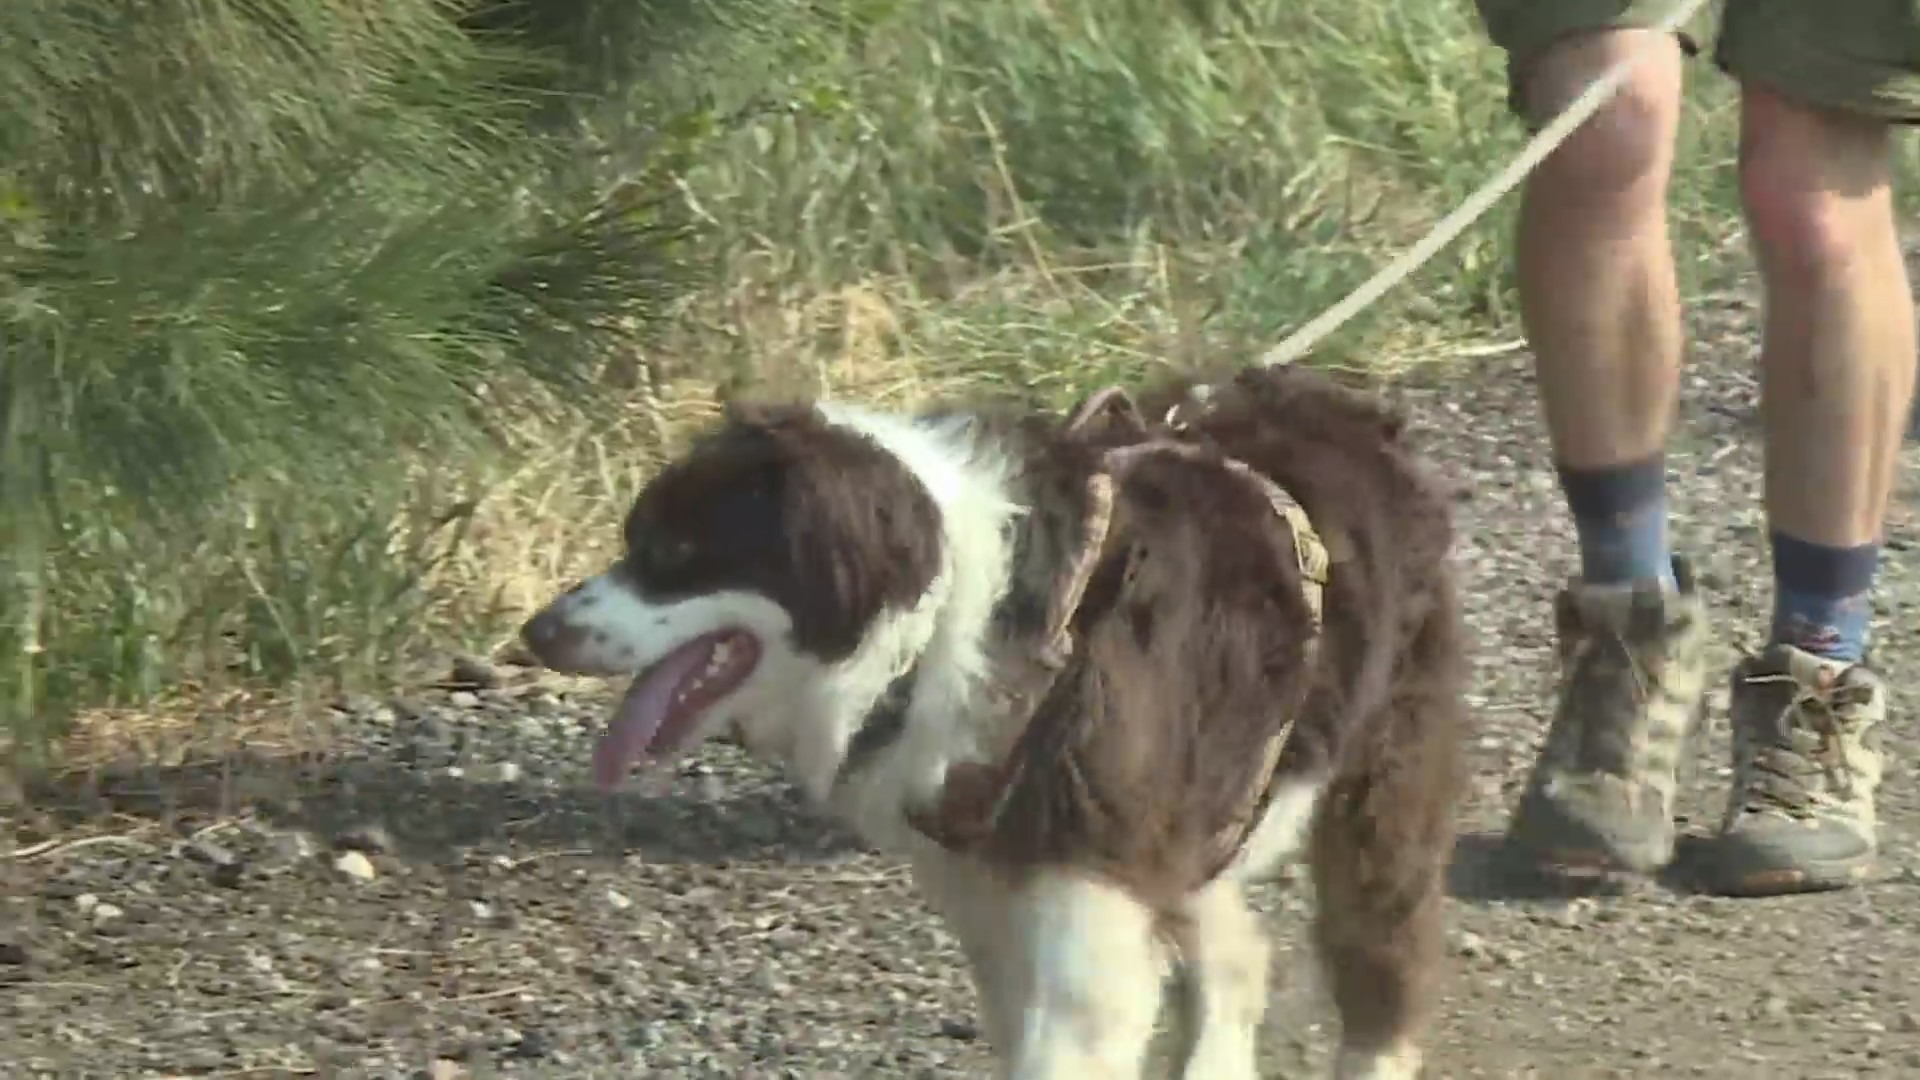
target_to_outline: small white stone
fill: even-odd
[[[333,865],[336,870],[348,876],[361,881],[369,881],[374,879],[376,875],[375,867],[365,855],[358,851],[349,850],[341,853],[335,858]]]
[[[624,911],[632,906],[632,901],[621,893],[609,889],[605,898],[609,905],[616,910]]]

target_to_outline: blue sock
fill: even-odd
[[[1560,484],[1576,526],[1584,581],[1590,584],[1615,585],[1655,579],[1670,585],[1675,581],[1668,532],[1664,454],[1630,465],[1595,469],[1558,467]]]
[[[1799,540],[1775,530],[1770,534],[1776,591],[1770,639],[1828,659],[1859,663],[1865,655],[1871,611],[1870,594],[1878,569],[1879,544],[1839,548]]]

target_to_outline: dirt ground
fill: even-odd
[[[145,768],[34,792],[0,845],[0,1071],[15,1076],[953,1077],[984,1073],[969,993],[952,940],[925,911],[898,864],[866,853],[804,806],[769,772],[720,747],[611,801],[586,786],[585,754],[606,702],[596,689],[536,682],[429,691],[343,704],[330,714],[337,751],[301,766],[235,761],[222,768]],[[1477,648],[1475,770],[1455,871],[1454,976],[1428,1074],[1439,1077],[1836,1077],[1920,1074],[1920,795],[1914,779],[1916,728],[1898,711],[1882,805],[1887,847],[1880,878],[1854,893],[1756,902],[1704,898],[1655,880],[1606,896],[1526,896],[1491,871],[1490,845],[1543,731],[1551,676],[1549,597],[1573,560],[1522,356],[1511,354],[1392,391],[1410,405],[1432,456],[1462,481],[1459,555]],[[1749,298],[1699,304],[1681,435],[1673,456],[1676,533],[1712,590],[1724,663],[1762,627],[1767,600]],[[1282,942],[1266,1046],[1272,1076],[1316,1076],[1332,1035],[1301,940],[1306,890],[1277,886],[1259,896]],[[1897,688],[1920,673],[1913,490],[1903,490],[1887,550],[1877,656]],[[1724,719],[1687,808],[1692,829],[1712,822],[1727,778]]]

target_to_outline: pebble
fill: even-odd
[[[427,1080],[466,1080],[469,1074],[466,1068],[458,1062],[450,1059],[438,1058],[429,1064],[426,1070]]]
[[[209,873],[209,881],[217,887],[229,889],[238,887],[244,883],[246,875],[245,865],[237,862],[214,866]]]
[[[553,1052],[547,1038],[538,1031],[529,1030],[512,1042],[508,1056],[524,1060],[532,1060],[547,1057]]]
[[[617,891],[609,890],[606,894],[606,900],[609,906],[618,911],[628,910],[632,905],[632,900]]]
[[[483,659],[461,654],[453,659],[447,682],[451,686],[466,690],[488,689],[497,686],[500,678],[494,668]]]
[[[359,850],[347,850],[338,855],[332,864],[336,870],[352,878],[362,881],[372,881],[376,876],[377,872],[372,862]]]

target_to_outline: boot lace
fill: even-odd
[[[1871,689],[1857,685],[1837,685],[1830,676],[1811,684],[1802,684],[1785,672],[1750,676],[1747,681],[1756,684],[1785,684],[1792,687],[1779,708],[1767,714],[1765,723],[1742,733],[1748,741],[1742,803],[1747,812],[1775,811],[1802,820],[1852,791],[1853,775],[1846,754],[1848,737],[1858,725],[1856,718]]]

